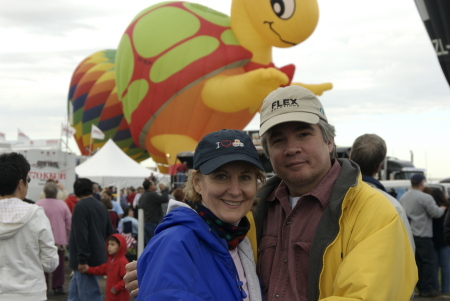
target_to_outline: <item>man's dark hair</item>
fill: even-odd
[[[386,143],[382,138],[375,134],[365,134],[360,136],[355,140],[351,149],[350,155],[350,159],[359,165],[363,175],[372,176],[376,173],[380,164],[382,163],[386,156],[387,150]]]
[[[30,165],[26,159],[23,155],[18,153],[12,152],[13,153],[0,154],[0,195],[3,196],[10,195],[14,194],[21,179],[27,184],[27,176],[30,170]]]
[[[142,182],[144,183],[142,184],[144,189],[147,190],[148,190],[151,185],[151,184],[150,180],[146,179]]]
[[[91,180],[86,178],[78,178],[74,183],[74,192],[77,197],[80,198],[89,196],[93,194],[93,184]]]

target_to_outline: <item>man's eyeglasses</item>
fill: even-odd
[[[27,177],[27,183],[30,183],[31,179],[30,177]]]

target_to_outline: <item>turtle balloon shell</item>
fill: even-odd
[[[198,88],[198,84],[209,78],[225,71],[244,66],[250,61],[252,55],[240,45],[230,27],[230,18],[226,15],[198,4],[183,2],[164,2],[150,7],[139,13],[127,28],[119,44],[116,60],[116,81],[119,98],[123,103],[124,115],[129,124],[131,133],[137,146],[148,149],[147,140],[147,134],[160,113],[179,95],[185,93],[192,96],[189,90]],[[183,99],[183,103],[176,106],[186,106],[187,110],[177,107],[182,112],[188,112],[194,106],[202,106],[194,103],[194,99]],[[176,118],[192,118],[192,116],[176,116]],[[190,131],[187,127],[182,131]],[[203,133],[194,136],[201,137]]]

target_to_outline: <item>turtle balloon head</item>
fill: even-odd
[[[317,0],[272,0],[268,1],[252,0],[242,0],[244,4],[247,17],[250,21],[252,25],[260,36],[271,45],[277,47],[290,47],[300,43],[307,39],[313,32],[318,24],[319,12]]]

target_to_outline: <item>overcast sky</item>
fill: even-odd
[[[319,0],[320,18],[316,30],[308,40],[292,48],[276,49],[273,56],[274,63],[278,66],[294,63],[297,68],[294,81],[309,83],[333,82],[334,88],[320,97],[330,123],[336,126],[337,132],[336,143],[341,146],[350,146],[356,137],[365,133],[376,133],[386,140],[389,154],[409,161],[411,150],[414,155],[414,164],[418,167],[427,168],[429,178],[439,178],[450,177],[450,89],[441,70],[434,50],[413,0],[340,0]],[[18,127],[32,139],[59,138],[61,123],[67,119],[66,107],[69,84],[72,74],[76,67],[86,56],[103,49],[116,49],[122,34],[131,19],[143,9],[160,1],[145,0],[112,1],[94,0],[0,0],[0,35],[1,39],[0,56],[0,132],[6,133],[6,140],[16,140]],[[200,0],[194,1],[228,14],[231,6],[231,0]],[[252,130],[260,127],[258,114],[247,128]],[[79,152],[72,138],[70,145],[73,151]]]

